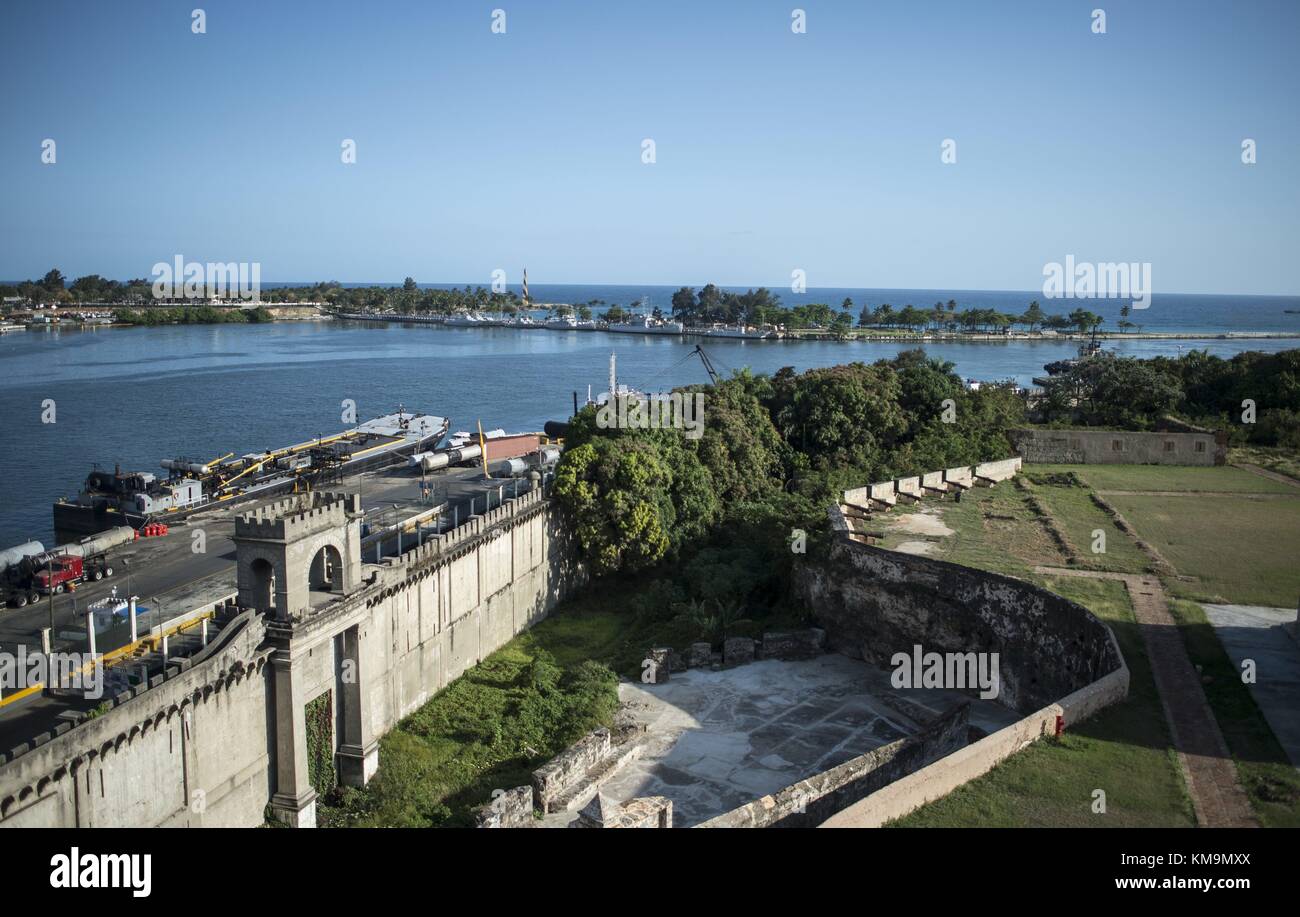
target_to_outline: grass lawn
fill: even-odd
[[[610,723],[617,706],[616,678],[609,669],[594,663],[578,663],[584,649],[578,638],[580,633],[594,655],[617,628],[617,615],[585,616],[581,624],[542,622],[526,634],[514,640],[460,677],[380,739],[380,770],[364,790],[341,787],[321,797],[317,810],[321,826],[412,827],[467,826],[472,824],[472,808],[490,799],[493,789],[507,789],[531,782],[531,772],[589,730]]]
[[[1236,493],[1281,493],[1300,494],[1300,489],[1230,466],[1198,467],[1143,465],[1036,465],[1024,465],[1025,472],[1075,472],[1096,489],[1104,491],[1170,491]]]
[[[1300,772],[1294,767],[1277,741],[1230,657],[1226,653],[1200,605],[1189,600],[1173,599],[1169,608],[1178,622],[1189,656],[1205,678],[1204,690],[1237,766],[1239,777],[1262,824],[1267,827],[1300,827]]]
[[[1300,453],[1292,449],[1272,447],[1246,446],[1230,448],[1228,460],[1232,463],[1247,463],[1256,465],[1300,480]]]
[[[1077,551],[1077,563],[1081,568],[1115,572],[1134,573],[1146,572],[1151,562],[1125,533],[1119,529],[1112,518],[1092,501],[1089,487],[1081,482],[1077,486],[1066,482],[1067,474],[1040,478],[1043,483],[1028,483],[1033,493],[1037,494]],[[1104,542],[1095,537],[1096,532],[1102,533]],[[1093,551],[1094,544],[1104,548],[1100,551]]]
[[[1000,763],[990,772],[893,823],[905,827],[956,826],[1009,827],[1051,826],[1096,827],[1166,826],[1185,827],[1194,825],[1194,815],[1170,743],[1162,709],[1124,585],[1117,581],[1059,577],[1040,580],[1046,588],[1079,602],[1112,626],[1131,671],[1130,697],[1076,727],[1060,739],[1043,739]],[[1105,791],[1106,813],[1093,813],[1094,790]]]
[[[1300,570],[1296,562],[1300,552],[1300,498],[1253,500],[1225,496],[1175,497],[1113,495],[1107,498],[1180,574],[1196,577],[1196,582],[1168,581],[1167,586],[1175,594],[1207,601],[1292,607],[1300,593]]]
[[[928,506],[939,508],[939,518],[954,534],[937,539],[937,549],[932,556],[955,563],[1021,577],[1029,576],[1034,565],[1062,565],[1067,561],[1029,505],[1024,494],[1007,482],[993,488],[978,488],[967,491],[959,504],[951,498]],[[917,540],[920,536],[891,532],[883,546],[893,548],[902,541]]]

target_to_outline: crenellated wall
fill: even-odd
[[[378,737],[457,677],[544,616],[586,577],[545,496],[534,490],[398,557],[360,566],[360,576],[337,593],[314,592],[290,613],[251,608],[241,592],[242,611],[201,655],[115,700],[107,712],[4,755],[0,765],[0,826],[250,826],[262,823],[267,806],[291,825],[309,826],[315,823],[315,791],[308,782],[306,706],[328,695],[336,769],[341,783],[363,785],[376,770]],[[317,498],[311,507],[285,504],[278,510],[297,519],[281,529],[274,509],[248,521],[238,547],[241,562],[272,553],[280,538],[276,577],[305,582],[312,559],[298,547],[324,539],[346,544],[359,524],[351,508]],[[296,593],[280,582],[277,594]]]
[[[225,624],[218,638],[202,652],[142,686],[120,694],[105,713],[51,737],[47,733],[36,746],[10,750],[0,770],[0,827],[238,826],[260,823],[269,793],[269,757],[266,739],[270,652],[263,645],[265,626],[262,616],[247,610]]]

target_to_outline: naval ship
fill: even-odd
[[[78,496],[57,500],[53,506],[54,529],[61,542],[124,525],[137,529],[149,522],[169,522],[218,505],[228,505],[289,490],[311,488],[361,470],[392,463],[435,447],[444,437],[451,422],[445,417],[405,412],[400,406],[398,412],[370,420],[352,429],[278,449],[235,456],[231,453],[209,462],[195,462],[185,459],[167,459],[160,462],[167,475],[161,479],[154,473],[92,470]]]

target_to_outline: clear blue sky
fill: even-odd
[[[1300,234],[1300,3],[1293,1],[796,2],[807,11],[807,34],[790,31],[791,2],[518,2],[81,2],[6,0],[1,7],[0,279],[36,277],[55,264],[68,275],[147,276],[154,262],[172,259],[261,262],[263,280],[487,282],[499,266],[514,284],[523,265],[534,282],[788,284],[792,268],[804,269],[810,286],[1035,289],[1049,260],[1149,261],[1157,292],[1295,293]],[[1090,10],[1106,9],[1107,35],[1090,32]],[[207,11],[207,34],[190,33],[190,10]],[[1258,165],[1241,164],[1241,141],[1258,142]],[[507,10],[507,34],[489,31],[494,6]],[[940,164],[940,143],[957,140],[957,164]],[[339,162],[343,138],[357,141],[357,164]],[[57,165],[39,162],[44,138],[57,141]],[[641,164],[642,138],[656,140],[657,164]]]

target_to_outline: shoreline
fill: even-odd
[[[1064,332],[1049,334],[1021,332],[1007,335],[976,332],[881,333],[855,329],[842,338],[827,330],[800,330],[785,332],[778,338],[743,338],[711,334],[706,331],[687,328],[679,335],[658,333],[652,336],[667,337],[677,336],[723,340],[742,340],[764,343],[809,341],[851,343],[859,341],[878,343],[987,343],[1089,341],[1093,336],[1091,332]],[[1221,330],[1201,332],[1131,332],[1099,331],[1095,336],[1100,341],[1149,340],[1257,340],[1300,339],[1300,331],[1236,331]],[[365,315],[351,313],[347,315],[330,315],[333,320],[418,325],[444,325],[444,316],[429,314],[407,315]],[[602,328],[580,328],[560,329],[548,328],[541,324],[526,326],[491,324],[483,327],[494,329],[586,333],[597,332],[631,334],[636,332],[612,332]],[[455,329],[473,329],[472,325],[455,325]]]
[[[1019,343],[1085,342],[1093,340],[1092,332],[1027,333],[997,334],[983,332],[952,332],[890,333],[853,329],[843,337],[824,329],[799,330],[782,332],[779,337],[745,337],[711,334],[706,330],[687,328],[679,334],[658,332],[644,336],[692,338],[761,343],[805,342],[926,344],[937,343],[983,343],[996,344]],[[1133,341],[1300,340],[1300,331],[1245,331],[1216,330],[1199,332],[1189,331],[1136,332],[1098,331],[1095,336],[1099,342]],[[280,314],[258,324],[297,323],[308,321],[347,321],[398,324],[444,326],[446,317],[440,314],[394,315],[340,315],[324,312],[308,314]],[[5,332],[115,329],[185,325],[202,326],[248,323],[224,322],[164,322],[156,324],[123,322],[105,324],[69,322],[9,325]],[[541,324],[522,326],[503,324],[485,324],[482,328],[528,331],[628,334],[636,336],[638,332],[614,331],[600,327],[549,328]],[[473,325],[454,325],[455,330],[475,329]]]

